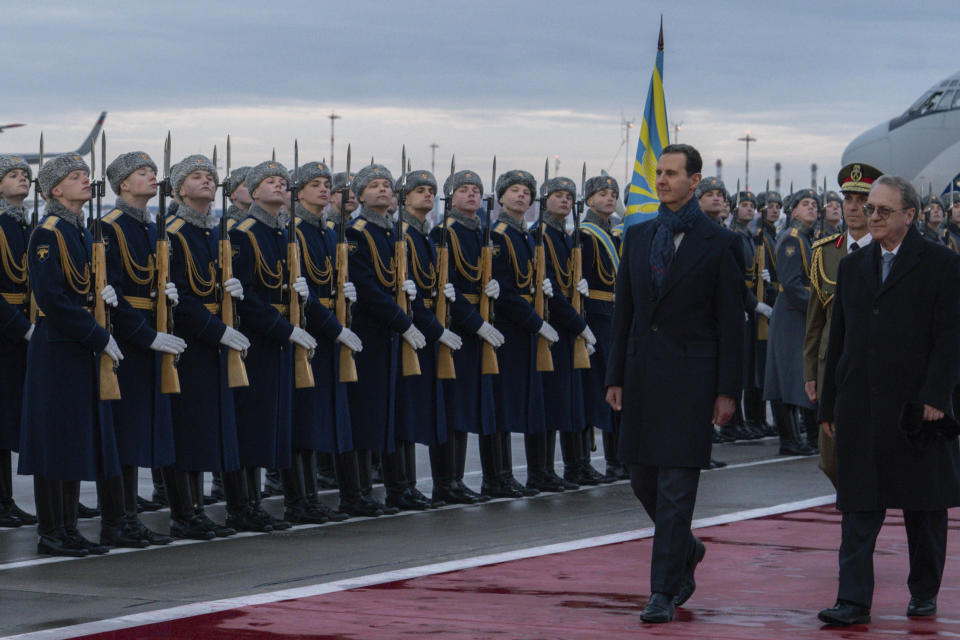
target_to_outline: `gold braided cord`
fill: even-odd
[[[479,256],[476,265],[472,264],[466,260],[457,234],[451,230],[447,230],[449,242],[452,252],[456,269],[468,282],[479,282],[482,277]]]
[[[123,264],[129,278],[135,283],[142,286],[149,285],[153,282],[155,271],[154,257],[152,254],[148,257],[147,266],[141,266],[134,260],[125,237],[123,230],[117,222],[113,221],[110,223],[116,234],[118,246]],[[137,274],[145,274],[143,277]]]
[[[594,236],[590,236],[593,242],[596,269],[597,275],[602,284],[609,286],[614,286],[616,281],[616,269],[607,271],[602,258],[598,239]]]
[[[837,283],[828,278],[823,265],[823,249],[813,250],[812,265],[810,275],[811,285],[824,307],[828,306],[834,297],[834,293],[828,294],[824,289],[824,285],[834,285]]]
[[[387,288],[394,288],[397,284],[395,262],[395,258],[391,258],[390,262],[390,266],[385,265],[381,259],[374,240],[368,230],[363,229],[362,232],[368,242],[371,258],[377,278],[381,285]]]
[[[271,270],[270,266],[265,261],[254,233],[250,230],[245,231],[251,243],[254,252],[255,260],[255,272],[259,277],[261,283],[269,289],[277,289],[281,287],[283,283],[283,269],[282,260],[278,259],[276,265],[276,271]]]
[[[55,234],[60,255],[61,268],[67,282],[73,291],[81,295],[85,295],[90,292],[92,279],[90,264],[85,262],[82,274],[78,269],[73,262],[68,250],[65,239],[59,230],[55,226],[52,230]]]
[[[553,265],[559,287],[564,294],[568,296],[571,294],[572,276],[572,263],[569,258],[567,262],[567,270],[565,271],[561,268],[557,254],[553,242],[544,228],[544,239],[549,250],[551,261]]]
[[[325,256],[325,268],[319,268],[313,260],[307,244],[306,238],[301,230],[297,227],[297,234],[301,249],[301,253],[304,259],[306,276],[313,282],[318,285],[325,285],[332,284],[334,271],[329,256]]]
[[[414,280],[419,288],[427,290],[431,290],[437,285],[437,273],[435,265],[431,262],[429,265],[429,270],[424,270],[413,240],[411,236],[407,235],[406,239],[408,246],[408,252],[412,259]]]
[[[521,273],[519,262],[514,248],[512,242],[505,232],[502,236],[506,242],[511,261],[515,275],[515,281],[519,290],[531,289],[533,284],[534,274],[534,268],[532,260],[527,259],[527,270],[526,274]]]
[[[196,296],[203,298],[214,294],[216,285],[216,268],[214,262],[211,260],[208,264],[209,279],[204,279],[201,275],[194,260],[187,241],[185,237],[178,233],[174,232],[173,235],[180,240],[184,254],[184,259],[188,280],[191,290]]]
[[[20,262],[13,255],[4,231],[0,228],[0,261],[2,261],[4,271],[8,279],[17,284],[24,284],[28,281],[27,268],[27,256],[25,252]]]

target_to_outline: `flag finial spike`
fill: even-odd
[[[660,20],[660,26],[658,42],[658,51],[662,52],[664,49],[663,26],[663,17],[661,13]]]

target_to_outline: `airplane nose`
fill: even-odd
[[[844,166],[851,163],[860,162],[871,165],[883,171],[889,171],[892,166],[892,155],[888,123],[882,123],[862,133],[849,143],[842,155],[842,162]]]

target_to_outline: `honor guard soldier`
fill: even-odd
[[[342,198],[342,190],[345,185],[350,186],[356,175],[351,172],[348,177],[347,172],[338,172],[333,176],[329,215],[334,221],[342,219],[349,220],[359,206],[356,196],[351,188],[348,192],[349,196],[345,207],[341,204]]]
[[[806,395],[811,402],[817,403],[819,391],[823,387],[824,370],[839,263],[845,256],[868,245],[872,240],[866,215],[862,211],[874,182],[882,174],[877,168],[861,163],[851,163],[842,168],[838,175],[838,181],[843,197],[843,216],[847,231],[826,237],[814,243],[812,249],[810,278],[812,294],[808,303],[806,330],[803,346],[803,370]],[[819,433],[820,468],[836,487],[837,483],[835,449],[833,439],[821,429]]]
[[[454,286],[455,298],[450,305],[451,329],[462,338],[462,346],[452,354],[457,379],[443,381],[448,437],[447,442],[431,449],[431,465],[434,472],[434,500],[454,504],[473,504],[481,500],[481,496],[463,483],[469,433],[476,434],[479,438],[483,478],[496,479],[500,473],[500,457],[494,454],[498,443],[493,388],[494,375],[483,371],[482,354],[483,348],[498,348],[504,344],[504,336],[489,322],[484,320],[480,312],[481,295],[496,301],[500,292],[499,282],[492,277],[484,284],[482,257],[484,245],[484,228],[489,229],[489,223],[478,216],[482,201],[483,183],[476,171],[462,170],[448,177],[444,185],[444,196],[450,200],[447,227],[435,227],[430,233],[434,243],[440,246],[443,233],[450,249],[449,282]],[[520,495],[510,489],[510,496]]]
[[[619,460],[617,452],[619,437],[619,412],[615,412],[605,401],[605,373],[610,356],[612,320],[615,299],[614,294],[620,259],[620,237],[613,235],[610,217],[615,210],[619,196],[619,185],[611,176],[595,176],[586,181],[584,192],[585,203],[588,207],[580,231],[583,256],[583,276],[587,281],[589,292],[584,302],[587,323],[597,340],[594,353],[590,357],[590,368],[582,372],[585,411],[587,424],[602,431],[604,453],[606,465],[605,476],[607,481],[627,480],[630,476],[625,466]],[[724,199],[722,195],[715,199]]]
[[[233,392],[228,379],[228,350],[243,352],[249,347],[249,339],[221,319],[222,296],[239,299],[243,296],[242,286],[236,278],[223,279],[218,267],[224,258],[219,255],[218,220],[211,208],[216,193],[217,173],[210,159],[195,154],[175,165],[169,178],[173,195],[180,204],[176,216],[167,225],[171,250],[171,277],[178,290],[179,302],[174,308],[174,322],[178,333],[190,346],[181,356],[178,368],[181,392],[170,397],[176,453],[174,466],[163,471],[170,504],[170,532],[173,537],[204,540],[230,535],[238,530],[262,530],[263,526],[254,517],[247,504],[241,476]],[[204,512],[202,474],[208,470],[222,475],[227,502],[227,527],[214,523]]]
[[[243,166],[231,171],[227,183],[228,195],[231,203],[226,212],[228,219],[228,230],[241,221],[246,217],[252,203],[252,199],[245,182],[246,176],[251,167],[247,166]]]
[[[80,481],[115,478],[121,473],[109,400],[100,400],[100,359],[105,355],[116,365],[124,357],[109,330],[99,325],[89,308],[96,295],[111,307],[117,304],[116,292],[109,284],[97,291],[94,283],[104,275],[92,273],[92,236],[85,226],[81,208],[91,197],[88,167],[77,154],[64,154],[46,163],[39,171],[38,181],[47,203],[44,218],[32,234],[27,252],[29,282],[38,306],[38,316],[28,349],[18,473],[33,476],[38,518],[38,554],[82,556],[107,553],[108,547],[88,541],[77,530]],[[68,384],[54,384],[50,376],[53,371]]]
[[[385,514],[397,513],[398,509],[385,505],[372,495],[371,459],[373,451],[388,455],[395,450],[395,430],[396,392],[398,384],[401,339],[417,351],[426,345],[426,338],[395,300],[398,286],[412,302],[417,296],[417,286],[411,279],[397,283],[398,271],[394,256],[396,238],[393,223],[387,212],[392,197],[393,181],[391,174],[383,165],[372,164],[361,169],[352,180],[352,189],[362,205],[359,215],[347,229],[350,255],[349,266],[351,278],[356,286],[358,296],[352,327],[363,342],[364,350],[355,356],[359,382],[348,387],[354,444],[358,452],[361,498],[368,506]]]
[[[30,166],[18,156],[2,155],[0,159],[0,260],[2,264],[0,271],[0,363],[0,406],[5,407],[0,419],[0,527],[15,527],[37,523],[36,518],[18,507],[13,498],[13,485],[11,451],[19,451],[24,378],[26,371],[27,347],[34,328],[29,313],[30,306],[26,251],[31,229],[23,203],[29,191],[32,177]]]
[[[827,191],[825,197],[823,221],[822,227],[820,231],[820,236],[817,240],[840,233],[842,231],[843,221],[842,209],[843,203],[843,198],[836,191]]]
[[[764,399],[772,402],[775,420],[780,434],[780,455],[812,455],[817,452],[810,445],[815,444],[819,429],[815,419],[814,407],[804,392],[802,357],[802,343],[805,335],[807,306],[810,298],[810,274],[811,240],[819,208],[819,198],[813,189],[802,189],[791,196],[791,219],[789,229],[783,233],[776,247],[776,263],[780,288],[771,319],[769,345],[766,357]]]
[[[325,223],[321,213],[330,200],[331,176],[328,166],[319,162],[308,162],[298,168],[292,178],[299,195],[296,207],[297,238],[300,248],[301,268],[310,290],[310,303],[304,311],[305,329],[319,339],[311,362],[315,383],[314,387],[295,389],[293,404],[293,450],[295,471],[302,475],[306,498],[313,514],[318,513],[327,520],[341,521],[347,518],[346,514],[331,511],[318,499],[316,453],[338,456],[354,452],[346,383],[340,382],[339,371],[342,344],[352,351],[360,351],[363,345],[357,335],[339,323],[333,309],[335,300],[333,293],[337,285],[334,263],[336,258],[337,233],[333,222]],[[353,283],[344,282],[344,294],[350,302],[357,300]]]
[[[960,178],[956,178],[950,188],[952,190],[943,196],[945,204],[949,205],[947,213],[947,220],[944,231],[944,244],[956,253],[960,253]]]
[[[429,171],[415,170],[397,180],[395,188],[400,204],[400,212],[407,249],[407,273],[417,285],[417,298],[412,301],[413,323],[426,337],[427,346],[417,352],[421,375],[403,376],[398,379],[396,418],[396,449],[389,464],[385,460],[384,471],[400,469],[395,477],[385,477],[387,496],[386,504],[404,510],[421,510],[431,506],[431,501],[416,489],[416,459],[414,442],[436,448],[444,445],[449,436],[442,381],[438,377],[438,356],[440,344],[455,352],[463,346],[461,337],[445,327],[436,315],[436,303],[442,295],[451,303],[456,299],[454,286],[448,282],[443,290],[439,290],[439,275],[437,269],[437,251],[428,235],[427,215],[433,210],[437,188],[436,178]]]
[[[111,495],[102,497],[101,543],[118,547],[144,547],[150,544],[170,544],[172,538],[154,533],[145,527],[137,517],[138,468],[159,469],[172,465],[176,456],[169,395],[161,391],[160,369],[161,353],[180,355],[187,345],[180,337],[156,330],[156,296],[165,295],[173,306],[179,299],[174,282],[159,282],[156,257],[157,228],[146,210],[148,201],[157,194],[156,165],[146,152],[138,151],[120,155],[105,169],[111,188],[117,196],[115,209],[103,218],[103,231],[109,282],[114,283],[119,303],[111,318],[118,344],[125,355],[124,365],[117,373],[121,396],[113,405],[113,415],[123,482],[115,482],[103,488]],[[122,499],[123,522],[111,522],[105,501]]]
[[[575,288],[585,299],[589,293],[589,285],[585,278],[574,281],[573,256],[573,239],[566,232],[565,223],[576,199],[576,186],[572,179],[557,177],[544,182],[543,191],[546,201],[541,231],[544,237],[546,268],[554,293],[548,302],[548,309],[560,339],[551,347],[554,370],[542,373],[546,432],[524,436],[528,457],[533,457],[534,467],[528,463],[527,486],[542,491],[561,491],[578,488],[582,485],[597,485],[606,480],[590,463],[590,434],[585,417],[582,377],[582,371],[574,368],[574,343],[579,338],[584,340],[588,351],[596,345],[596,338],[582,315],[569,303]],[[554,472],[556,435],[559,430],[565,472],[562,478]]]
[[[303,305],[310,307],[309,288],[303,275],[288,286],[287,233],[280,211],[287,201],[288,172],[279,162],[267,161],[254,166],[248,171],[245,182],[253,200],[247,218],[229,232],[234,251],[233,268],[243,287],[244,296],[238,305],[239,321],[252,342],[245,359],[251,386],[235,391],[240,458],[244,471],[250,506],[258,516],[276,530],[290,528],[290,523],[284,519],[275,519],[262,508],[260,467],[281,470],[287,514],[299,520],[305,498],[302,479],[292,467],[292,447],[293,354],[295,346],[312,352],[318,343],[306,330],[292,324],[287,318],[291,296],[299,296]]]
[[[494,389],[502,475],[496,479],[484,479],[483,493],[496,497],[506,488],[525,496],[536,495],[540,491],[519,484],[513,476],[512,467],[511,432],[530,436],[542,434],[546,431],[542,374],[537,365],[538,338],[542,337],[551,345],[559,341],[559,334],[534,308],[534,294],[540,286],[546,299],[553,296],[552,282],[546,276],[538,283],[534,260],[534,238],[525,227],[524,216],[537,192],[535,179],[530,173],[520,170],[511,170],[501,175],[496,182],[496,193],[502,209],[492,235],[494,244],[493,273],[501,287],[494,326],[505,336],[506,348],[499,352],[500,374],[494,378]],[[537,451],[527,448],[528,467],[536,467]]]
[[[762,236],[758,240],[758,249],[762,242],[764,269],[760,271],[763,282],[763,302],[772,308],[775,303],[778,292],[776,258],[777,225],[781,214],[782,198],[778,192],[770,190],[758,195],[758,205],[760,217],[757,227]],[[766,356],[769,344],[769,322],[766,333],[758,332],[755,349],[756,349],[754,379],[756,387],[760,389],[760,395],[756,399],[759,408],[747,410],[753,415],[758,415],[762,418],[760,426],[766,436],[774,436],[778,434],[776,426],[768,423],[766,405],[762,392],[765,378]]]
[[[944,238],[943,234],[945,218],[944,209],[940,199],[932,195],[924,197],[922,203],[923,209],[922,230],[922,234],[924,238],[937,244],[944,244]]]
[[[716,223],[720,225],[724,224],[726,218],[723,214],[725,210],[729,213],[729,202],[727,201],[728,195],[724,184],[719,178],[713,177],[705,177],[698,185],[695,191],[695,196],[704,214]]]

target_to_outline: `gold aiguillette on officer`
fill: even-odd
[[[350,302],[344,294],[344,284],[349,281],[348,252],[348,246],[345,233],[347,220],[346,209],[350,193],[351,146],[348,145],[346,160],[345,182],[340,191],[341,196],[340,219],[336,221],[337,239],[335,260],[336,278],[335,313],[338,322],[344,327],[349,328],[351,324]],[[358,376],[352,350],[345,345],[341,345],[339,356],[339,379],[341,383],[357,382]]]
[[[450,318],[448,301],[444,293],[445,288],[449,280],[449,250],[448,245],[449,217],[453,188],[453,176],[455,172],[455,156],[451,159],[450,180],[450,191],[444,194],[444,206],[439,245],[437,251],[438,266],[437,285],[437,295],[435,309],[437,319],[445,329],[449,327]],[[437,356],[437,379],[456,379],[455,367],[451,350],[447,345],[439,344]]]
[[[492,244],[491,233],[493,202],[495,197],[496,169],[496,155],[492,161],[491,192],[486,204],[486,219],[484,223],[482,244],[480,254],[480,289],[479,314],[484,322],[492,323],[494,314],[493,301],[486,293],[486,287],[492,278]],[[483,339],[481,351],[481,375],[499,375],[499,369],[496,351],[492,344]]]
[[[549,158],[545,162],[543,190],[540,197],[534,257],[535,284],[534,299],[534,310],[545,323],[548,319],[548,312],[546,298],[543,287],[543,281],[547,276],[546,269],[544,239],[544,217],[546,206],[546,183],[549,178]],[[554,372],[554,366],[550,349],[551,345],[549,341],[541,335],[538,339],[536,358],[536,370],[540,372]]]
[[[91,196],[95,194],[96,206],[96,216],[93,223],[92,266],[95,290],[92,292],[94,300],[94,314],[96,322],[112,334],[109,312],[100,293],[107,285],[107,276],[105,252],[105,245],[102,232],[102,198],[105,192],[105,132],[101,138],[101,172],[100,179],[92,182]],[[121,397],[117,375],[117,363],[105,352],[101,352],[99,364],[99,400],[119,400]],[[95,174],[96,156],[95,140],[91,148],[91,175]]]
[[[288,316],[290,322],[294,327],[302,328],[305,323],[304,310],[299,294],[294,288],[294,282],[300,278],[300,249],[297,234],[295,210],[298,200],[298,189],[296,185],[297,175],[299,168],[299,150],[298,143],[295,139],[294,150],[294,168],[290,186],[291,199],[288,226],[287,263],[288,275],[288,291],[289,295]],[[312,349],[309,350],[297,344],[294,348],[294,359],[295,389],[312,388],[316,385],[310,360],[314,354]]]
[[[234,328],[236,324],[236,315],[232,296],[226,291],[224,283],[233,278],[232,267],[232,248],[227,228],[228,188],[231,165],[231,140],[228,134],[226,152],[226,175],[221,185],[222,191],[222,213],[219,225],[219,247],[218,258],[220,274],[219,286],[221,294],[221,320],[227,327]],[[245,387],[250,386],[243,358],[246,353],[227,348],[227,357],[228,387],[233,388]]]
[[[407,249],[406,236],[401,214],[402,210],[402,203],[400,204],[395,225],[394,273],[395,279],[395,296],[397,305],[412,319],[412,310],[409,299],[402,286],[407,277]],[[402,376],[409,376],[422,375],[416,351],[410,343],[405,340],[401,340]],[[406,188],[406,173],[403,171],[406,165],[406,152],[404,144],[402,151],[401,176],[401,192]]]
[[[169,132],[164,144],[163,177],[158,186],[159,200],[157,219],[156,264],[156,330],[161,333],[173,333],[173,321],[172,308],[166,296],[166,285],[170,280],[170,247],[166,229],[166,199],[170,194],[170,182],[169,178],[170,166],[171,141]],[[164,353],[161,357],[161,393],[176,394],[181,392],[179,377],[176,365],[178,358],[174,354]]]
[[[580,222],[584,210],[586,171],[586,163],[582,165],[581,188],[581,195],[579,200],[575,203],[573,213],[574,220],[573,241],[573,247],[571,251],[571,304],[573,308],[579,315],[583,316],[583,303],[582,296],[577,286],[583,276],[581,239],[580,234]],[[579,336],[574,340],[574,369],[589,369],[591,365],[585,339],[583,336]]]
[[[37,228],[39,219],[39,203],[40,195],[39,170],[44,166],[44,135],[41,131],[39,145],[39,164],[37,174],[33,181],[34,195],[34,203],[30,226],[31,234]],[[29,302],[29,314],[28,318],[31,323],[37,323],[39,308],[35,296],[32,291],[28,275],[27,280],[27,290]]]

